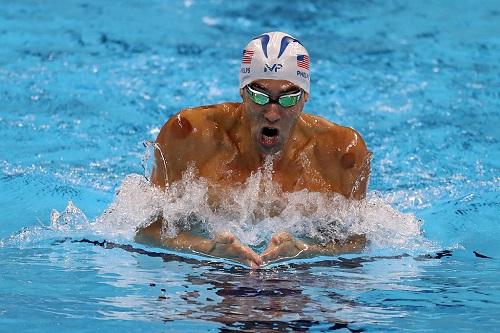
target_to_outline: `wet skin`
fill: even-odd
[[[256,104],[249,97],[246,89],[240,89],[242,103],[227,103],[184,110],[170,119],[162,128],[156,141],[155,164],[152,174],[152,185],[164,188],[167,184],[180,180],[188,165],[194,165],[200,176],[208,180],[213,190],[212,201],[217,202],[217,194],[224,188],[244,183],[252,173],[262,167],[266,156],[274,155],[273,172],[273,182],[285,192],[307,190],[326,193],[339,193],[350,199],[359,200],[365,197],[370,167],[370,154],[361,136],[353,129],[337,125],[317,116],[303,113],[303,107],[309,97],[305,91],[297,105],[290,107],[284,107],[274,102],[263,105]],[[266,250],[260,256],[229,233],[218,235],[213,239],[207,239],[183,231],[173,239],[160,238],[161,221],[157,221],[148,227],[138,230],[137,240],[141,241],[154,242],[171,248],[192,250],[219,257],[230,258],[255,268],[269,262],[284,258],[358,251],[362,249],[365,242],[364,236],[352,236],[343,244],[333,242],[324,246],[316,244],[307,244],[286,233],[274,235]],[[253,89],[267,94],[274,100],[285,94],[296,92],[301,89],[287,80],[258,80],[251,83]]]

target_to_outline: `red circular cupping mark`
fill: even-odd
[[[175,137],[180,139],[184,138],[193,131],[193,128],[189,120],[182,116],[177,116],[172,127],[172,131],[175,136]]]
[[[340,161],[342,166],[344,169],[348,169],[352,168],[355,164],[354,154],[352,153],[347,153],[342,156]]]

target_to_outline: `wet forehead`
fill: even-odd
[[[256,80],[251,83],[251,86],[257,88],[261,91],[275,94],[279,94],[288,92],[292,92],[300,90],[301,88],[291,82],[286,80],[259,79],[261,80]]]

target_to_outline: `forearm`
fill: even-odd
[[[316,255],[336,255],[344,253],[354,253],[363,251],[366,245],[366,239],[365,235],[355,235],[350,237],[343,242],[336,241],[328,243],[324,245],[320,244],[315,244],[309,245],[309,253]]]
[[[362,251],[365,247],[367,242],[365,235],[354,235],[349,237],[344,241],[341,242],[336,240],[328,243],[324,245],[315,243],[303,243],[304,245],[302,252],[300,253],[300,257],[309,257],[321,255],[332,256],[347,253],[357,253]]]
[[[192,251],[216,257],[227,258],[240,262],[253,268],[259,267],[262,261],[258,255],[252,250],[248,246],[244,245],[231,234],[227,232],[219,234],[213,239],[208,239],[202,236],[194,234],[188,231],[182,231],[172,238],[165,238],[161,237],[161,218],[147,227],[139,229],[136,235],[136,241],[146,243],[177,250],[183,250]]]
[[[180,232],[173,238],[164,238],[160,240],[161,245],[165,247],[177,250],[188,250],[201,253],[211,255],[216,246],[216,240],[208,239],[204,237],[187,232]]]
[[[135,239],[138,242],[152,244],[157,246],[169,248],[177,250],[189,250],[207,254],[211,252],[215,246],[215,241],[199,236],[187,231],[182,231],[172,238],[167,238],[161,237],[161,220],[157,220],[146,228],[138,229]]]
[[[334,241],[324,245],[315,243],[311,240],[305,241],[295,239],[290,233],[286,232],[274,234],[266,250],[260,255],[264,263],[269,263],[278,260],[296,258],[306,258],[320,255],[331,256],[345,253],[360,252],[364,247],[366,243],[366,239],[364,235],[355,235],[348,237],[344,242]]]

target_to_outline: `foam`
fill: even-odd
[[[101,215],[91,221],[71,201],[63,212],[53,211],[49,228],[36,227],[31,230],[23,230],[1,244],[12,243],[19,244],[54,237],[76,237],[80,235],[92,235],[115,241],[133,241],[137,229],[147,226],[162,216],[163,222],[162,237],[173,237],[181,230],[195,230],[209,238],[223,231],[229,231],[244,243],[262,250],[275,232],[288,231],[298,238],[311,239],[319,243],[326,243],[334,239],[341,240],[353,234],[365,234],[372,250],[384,250],[428,252],[438,249],[437,245],[426,239],[421,230],[422,222],[411,213],[403,213],[393,208],[386,196],[371,192],[365,200],[356,201],[348,200],[341,195],[312,192],[305,190],[286,194],[272,181],[273,159],[268,158],[261,169],[251,175],[245,183],[225,190],[211,186],[206,179],[199,177],[194,167],[188,168],[181,179],[163,190],[151,185],[145,176],[137,174],[127,175],[117,191],[114,200]],[[145,166],[146,174],[150,170]]]
[[[213,189],[206,180],[197,176],[196,168],[189,167],[181,180],[172,184],[163,191],[156,187],[151,186],[145,177],[137,174],[127,175],[118,191],[114,202],[91,224],[94,231],[101,233],[109,233],[132,239],[137,229],[148,225],[161,216],[164,220],[162,231],[163,237],[173,237],[181,230],[195,229],[209,237],[223,231],[230,231],[244,243],[254,246],[266,244],[275,232],[288,231],[300,238],[309,238],[321,243],[326,243],[334,239],[344,239],[351,234],[365,234],[372,248],[393,248],[408,250],[414,250],[432,247],[432,243],[425,239],[421,231],[422,222],[412,214],[400,212],[391,207],[389,203],[377,194],[370,194],[366,199],[359,201],[351,201],[338,194],[325,194],[304,190],[292,193],[284,193],[272,181],[272,159],[268,159],[262,169],[252,174],[244,184],[228,189],[221,194],[220,189]],[[216,195],[219,199],[213,200]]]

